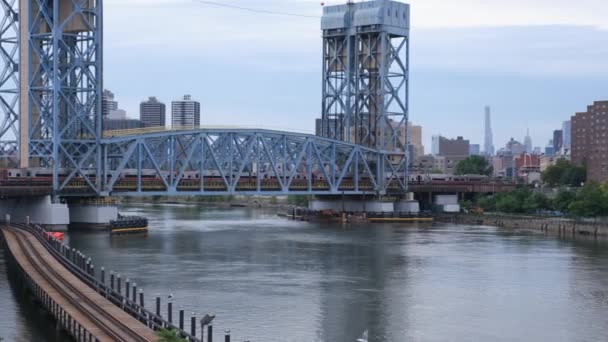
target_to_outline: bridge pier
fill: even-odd
[[[393,199],[380,199],[358,198],[349,197],[345,198],[330,198],[332,199],[316,198],[310,201],[309,202],[309,209],[315,211],[323,211],[330,210],[336,212],[346,212],[369,213],[378,212],[391,213],[395,212],[406,213],[416,213],[420,212],[419,202],[413,199],[413,197],[410,193],[405,199],[397,201]]]
[[[7,214],[11,216],[11,222],[16,223],[27,223],[29,218],[29,223],[38,224],[54,231],[63,231],[67,230],[70,220],[69,210],[67,205],[51,198],[51,196],[44,196],[40,197],[30,197],[16,198],[0,199],[0,219],[3,220]]]
[[[72,202],[68,204],[69,209],[70,229],[95,230],[102,230],[107,228],[111,220],[116,220],[118,217],[118,207],[114,202],[104,199],[97,199],[93,200],[85,200],[77,202]]]

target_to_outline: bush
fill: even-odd
[[[157,332],[158,340],[158,342],[187,342],[187,340],[182,338],[178,335],[177,331],[173,330],[166,329],[162,329]]]

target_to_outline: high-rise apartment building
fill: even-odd
[[[424,155],[425,151],[424,150],[424,146],[422,142],[422,126],[411,124],[413,123],[408,123],[409,134],[412,158],[416,158]]]
[[[148,100],[140,103],[140,119],[145,127],[164,127],[166,124],[166,105],[158,100],[156,97],[149,97]]]
[[[188,128],[200,126],[200,103],[196,101],[192,100],[191,95],[185,95],[182,100],[174,101],[172,103],[172,127],[175,128],[184,127]]]
[[[112,111],[116,111],[118,108],[118,103],[115,99],[115,95],[109,90],[105,89],[103,90],[102,99],[102,113],[103,117],[107,118]]]
[[[586,112],[576,113],[571,120],[571,160],[574,164],[587,167],[587,179],[603,182],[608,180],[608,101],[598,101],[588,107]]]
[[[490,106],[486,106],[485,109],[485,134],[484,153],[488,156],[492,156],[495,154],[495,150],[493,142],[493,136],[491,120],[491,110]]]

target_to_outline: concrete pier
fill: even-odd
[[[361,213],[366,212],[368,213],[373,212],[394,213],[392,212],[407,213],[420,213],[420,206],[418,201],[412,200],[404,200],[396,202],[387,200],[362,200],[350,199],[338,200],[339,199],[330,200],[320,199],[310,200],[308,209],[314,211],[325,211],[330,210],[336,212],[354,212]]]
[[[63,231],[67,230],[70,220],[70,214],[67,204],[58,202],[52,200],[51,196],[43,196],[41,197],[32,197],[12,199],[4,199],[0,200],[0,219],[3,220],[7,214],[11,216],[11,222],[16,223],[28,223],[28,217],[30,223],[42,225],[50,230],[57,231]]]
[[[118,217],[118,207],[114,205],[100,204],[69,204],[69,209],[70,229],[84,229],[97,230],[106,229],[111,220],[116,220]]]

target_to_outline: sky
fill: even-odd
[[[458,0],[411,0],[410,121],[422,125],[426,151],[430,152],[432,135],[440,134],[447,137],[462,136],[483,145],[483,112],[485,104],[492,106],[495,147],[500,148],[511,136],[521,141],[529,128],[535,146],[545,146],[552,135],[552,131],[561,127],[562,122],[594,101],[608,99],[608,6],[607,0]],[[314,119],[321,115],[321,62],[320,1],[302,0],[214,0],[219,3],[263,10],[300,14],[311,17],[284,16],[249,12],[206,4],[193,0],[105,0],[104,5],[104,86],[115,93],[120,106],[132,117],[138,117],[139,102],[155,95],[167,104],[189,93],[202,104],[202,125],[221,125],[272,128],[300,132],[314,132]],[[325,5],[340,4],[346,1],[325,1]]]

